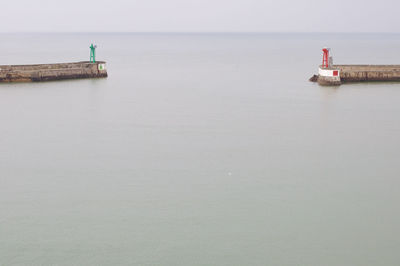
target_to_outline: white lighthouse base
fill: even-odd
[[[341,84],[340,74],[340,70],[339,69],[331,68],[324,68],[320,67],[319,69],[318,82],[320,85],[331,86],[336,86]]]

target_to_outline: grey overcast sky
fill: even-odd
[[[78,31],[91,32],[260,32],[399,32],[400,18],[399,14],[400,0],[335,0],[330,1],[314,0],[180,0],[59,0],[15,0],[9,1],[3,0],[1,7],[1,13],[0,32],[74,32]]]

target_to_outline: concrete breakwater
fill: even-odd
[[[313,82],[317,82],[321,85],[326,85],[337,86],[343,83],[350,82],[357,82],[380,81],[400,81],[400,65],[334,65],[332,56],[330,54],[331,49],[326,47],[322,49],[323,53],[322,65],[319,66],[318,75],[315,75],[308,80]]]
[[[84,62],[49,64],[23,65],[0,65],[0,82],[30,82],[45,81],[60,80],[71,79],[94,78],[102,78],[107,77],[106,62],[102,61],[92,62],[84,61]]]
[[[317,81],[321,85],[339,85],[343,83],[352,82],[384,81],[400,81],[400,65],[332,65],[326,68],[320,66],[319,70],[319,74],[310,79],[312,81]]]

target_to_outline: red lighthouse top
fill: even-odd
[[[324,48],[322,49],[323,53],[323,57],[322,66],[324,68],[329,68],[329,56],[330,48]]]

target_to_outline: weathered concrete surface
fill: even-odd
[[[330,77],[325,77],[318,74],[318,78],[312,77],[309,81],[317,82],[321,85],[327,85],[336,86],[348,82],[352,82],[385,81],[400,81],[400,65],[334,65],[329,68],[323,68],[329,70],[339,70],[339,81]]]
[[[341,83],[340,78],[327,77],[323,76],[318,76],[318,77],[317,81],[319,85],[326,86],[338,86],[342,84],[342,81]]]
[[[373,81],[400,81],[400,65],[334,65],[333,68],[340,69],[340,78],[342,82],[350,82]]]
[[[100,78],[107,77],[107,71],[105,67],[106,62],[100,61],[95,63],[85,62],[68,63],[50,64],[24,65],[0,65],[0,82],[29,82],[44,81],[59,80],[70,79],[93,78]]]

